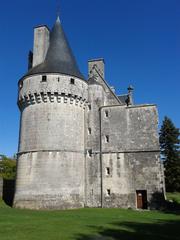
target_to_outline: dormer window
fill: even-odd
[[[48,76],[44,75],[42,77],[42,82],[47,82],[47,77]]]
[[[75,79],[73,78],[71,78],[70,81],[71,84],[75,84]]]

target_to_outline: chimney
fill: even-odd
[[[48,27],[44,25],[45,26],[39,26],[34,28],[34,39],[33,56],[33,67],[34,67],[39,64],[43,62],[45,58],[49,45],[49,31]]]
[[[88,76],[90,76],[93,71],[93,68],[96,68],[99,74],[100,74],[103,79],[105,79],[105,63],[103,58],[98,58],[100,59],[89,60],[88,63]]]

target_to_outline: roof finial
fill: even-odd
[[[133,105],[133,91],[134,89],[132,85],[128,85],[130,86],[126,89],[128,90],[127,99],[125,101],[127,105],[127,106],[132,105]]]
[[[134,89],[132,85],[128,85],[130,86],[127,88],[129,94],[133,92]]]
[[[57,0],[57,11],[56,9],[57,15],[57,20],[55,21],[60,22],[61,22],[60,19],[60,0]]]

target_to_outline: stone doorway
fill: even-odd
[[[137,206],[138,209],[147,209],[147,190],[137,190],[136,192]]]

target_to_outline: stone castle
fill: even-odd
[[[18,158],[18,165],[14,203],[14,207],[34,209],[60,209],[90,207],[151,208],[153,204],[153,194],[164,194],[164,182],[163,169],[161,165],[157,127],[158,121],[156,105],[134,105],[131,85],[128,89],[128,94],[117,96],[105,79],[104,59],[89,60],[88,65],[88,81],[80,72],[58,17],[51,31],[45,26],[39,26],[34,29],[34,43],[33,52],[29,56],[29,71],[19,81],[18,105],[21,113]]]

